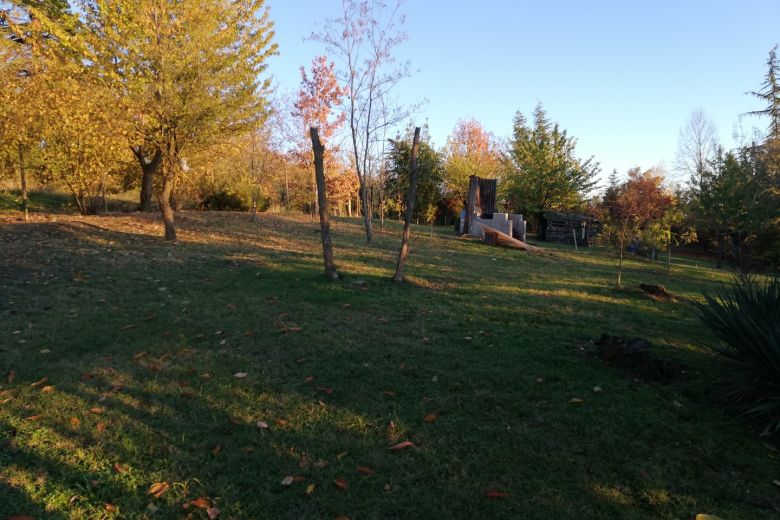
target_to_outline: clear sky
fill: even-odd
[[[673,170],[679,132],[693,109],[702,108],[717,125],[723,146],[733,147],[732,133],[741,113],[760,108],[757,100],[743,93],[760,88],[769,50],[780,41],[780,0],[574,1],[483,0],[479,1],[409,0],[403,8],[409,40],[396,52],[400,60],[409,59],[416,74],[400,83],[397,91],[401,101],[429,100],[416,117],[417,123],[428,121],[434,144],[442,146],[459,118],[473,117],[498,136],[510,136],[514,112],[528,113],[541,101],[549,116],[578,138],[578,155],[595,157],[601,164],[604,179],[614,167],[623,175],[632,166],[650,167],[659,164]],[[272,60],[269,68],[282,90],[296,90],[300,84],[299,67],[325,51],[319,43],[304,40],[324,18],[338,16],[341,0],[267,0],[276,28],[280,54]],[[767,122],[746,117],[744,128],[765,127]]]

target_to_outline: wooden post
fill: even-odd
[[[326,275],[333,280],[337,280],[338,276],[334,262],[331,243],[330,230],[328,215],[327,196],[325,179],[323,158],[324,154],[324,147],[320,141],[317,128],[311,127],[310,132],[314,156],[315,175],[317,188],[318,207],[321,229],[321,233],[325,270]]]
[[[417,158],[419,147],[420,127],[415,128],[412,148],[410,166],[410,182],[407,200],[402,240],[397,266],[393,279],[397,283],[403,282],[403,269],[409,253],[409,247],[410,231],[416,193],[418,179],[417,170]]]
[[[578,251],[577,239],[576,234],[576,230],[574,229],[572,229],[573,238],[573,242],[575,247],[575,251]]]

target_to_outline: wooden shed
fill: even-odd
[[[597,219],[581,214],[546,211],[541,213],[539,221],[540,222],[539,237],[541,240],[565,244],[574,245],[576,239],[576,245],[582,247],[589,247],[593,244],[593,240],[600,230],[600,223]]]

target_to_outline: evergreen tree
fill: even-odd
[[[583,161],[575,155],[576,141],[560,128],[559,124],[550,122],[541,105],[537,105],[533,115],[533,122],[529,123],[523,114],[519,112],[515,115],[513,134],[505,158],[505,188],[507,199],[514,210],[526,214],[531,214],[544,210],[564,210],[577,208],[582,205],[586,196],[596,184],[599,167],[592,157]]]

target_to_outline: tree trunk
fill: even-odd
[[[160,149],[156,149],[154,155],[151,160],[147,161],[141,146],[130,147],[139,162],[142,169],[143,174],[142,178],[139,210],[148,212],[153,210],[153,183],[154,175],[160,165],[162,158],[162,153]]]
[[[251,209],[250,222],[255,222],[256,218],[257,210],[257,200],[258,198],[256,192],[253,191],[251,195]]]
[[[29,205],[27,184],[26,173],[24,163],[24,149],[22,144],[18,144],[18,148],[19,166],[21,187],[22,207],[24,215],[24,220],[25,222],[29,220]]]
[[[623,256],[624,246],[624,241],[620,239],[619,244],[619,260],[617,272],[617,287],[621,287],[622,269]]]
[[[324,147],[320,141],[317,128],[311,127],[310,132],[314,156],[314,164],[317,192],[319,213],[325,272],[328,277],[333,280],[339,279],[336,269],[333,257],[329,223],[327,197],[324,168]]]
[[[409,253],[409,246],[410,232],[418,179],[417,164],[417,158],[419,147],[420,131],[420,127],[416,127],[413,140],[410,165],[410,182],[405,215],[401,246],[397,266],[393,279],[397,284],[403,281],[403,269]]]
[[[365,181],[361,180],[360,196],[361,200],[361,209],[363,213],[364,223],[367,243],[370,244],[372,239],[372,222],[368,199],[368,190]]]
[[[163,181],[163,188],[158,200],[164,223],[165,229],[165,241],[174,241],[177,239],[174,219],[174,212],[170,202],[173,186],[172,180],[167,175]]]

